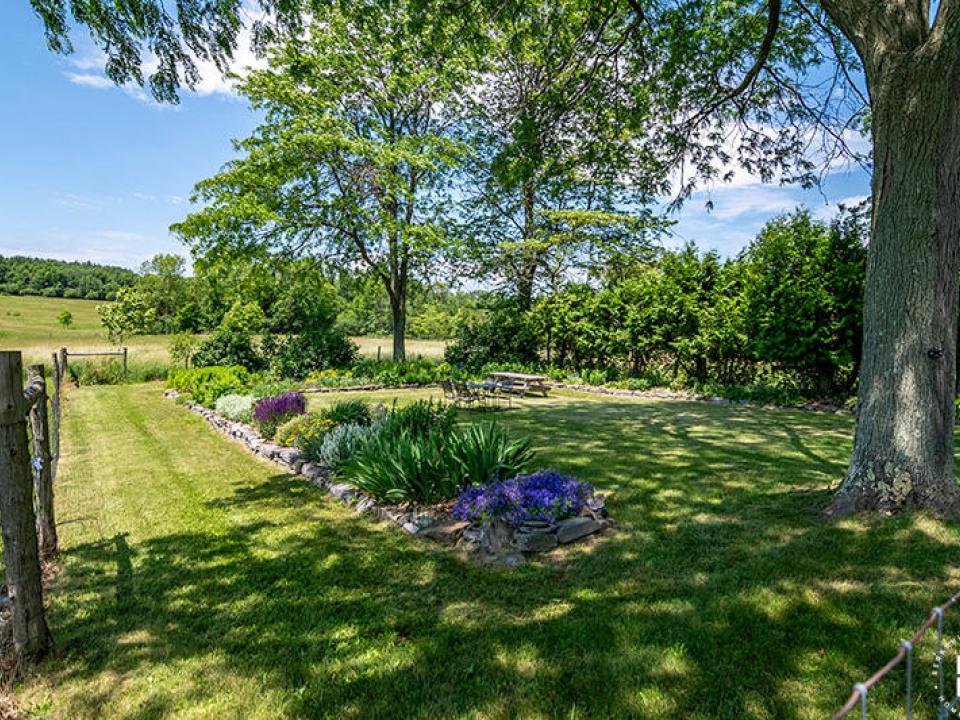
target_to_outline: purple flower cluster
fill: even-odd
[[[479,486],[469,486],[462,491],[452,510],[453,517],[471,522],[486,519],[500,518],[514,527],[528,520],[539,520],[551,523],[577,515],[595,492],[591,485],[551,470],[542,470],[537,472]]]
[[[264,397],[257,401],[253,413],[254,420],[261,425],[275,423],[279,420],[305,413],[306,409],[306,400],[303,393],[290,391],[278,396]]]

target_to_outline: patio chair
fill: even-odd
[[[486,399],[482,392],[472,390],[465,382],[454,381],[452,383],[457,399],[458,403],[462,403],[464,407],[486,407]]]

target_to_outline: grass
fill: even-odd
[[[102,301],[71,299],[0,295],[0,349],[22,350],[25,363],[51,363],[50,354],[63,345],[76,352],[87,352],[113,349],[100,323],[96,308]],[[124,344],[128,347],[131,365],[165,363],[170,363],[168,348],[172,338],[165,335],[139,335],[128,338]],[[446,341],[407,339],[408,356],[422,355],[432,359],[442,359]],[[386,359],[390,357],[392,346],[391,338],[373,337],[354,337],[362,356],[377,357],[377,347],[382,347],[382,356]],[[57,317],[65,309],[73,315],[73,324],[65,329],[58,323]]]
[[[444,550],[344,509],[301,480],[283,475],[217,434],[197,417],[161,397],[158,384],[74,389],[66,402],[65,453],[57,495],[65,553],[63,573],[49,599],[58,655],[17,691],[32,717],[53,718],[435,718],[824,718],[845,700],[851,686],[881,665],[960,580],[958,526],[921,515],[826,523],[819,514],[847,460],[851,420],[839,416],[561,393],[497,415],[497,420],[534,439],[542,464],[581,475],[612,494],[607,504],[618,526],[601,541],[573,546],[513,571],[466,565]],[[871,694],[871,718],[895,718],[903,675],[895,675]],[[919,649],[915,675],[920,707],[935,694],[930,647]],[[315,406],[335,399],[327,394],[310,399]],[[388,400],[397,393],[370,393],[370,399]],[[399,393],[405,401],[430,393]],[[948,614],[948,634],[960,627]]]

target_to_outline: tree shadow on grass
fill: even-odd
[[[880,522],[826,523],[817,513],[830,499],[824,488],[845,462],[848,419],[676,403],[583,403],[557,408],[546,404],[504,417],[502,423],[533,436],[545,464],[576,471],[613,494],[609,507],[619,526],[600,542],[559,551],[545,561],[510,571],[468,565],[442,549],[339,507],[301,479],[280,474],[255,483],[238,483],[203,507],[231,521],[133,541],[124,535],[71,548],[53,619],[61,654],[58,684],[84,689],[61,699],[68,716],[137,718],[174,718],[193,703],[206,703],[232,678],[246,678],[277,699],[273,715],[293,717],[507,717],[822,718],[844,701],[850,686],[886,661],[947,591],[959,536],[955,529],[920,516]],[[103,680],[139,676],[160,666],[189,668],[178,686]],[[895,686],[877,690],[880,718],[893,707]],[[226,714],[243,715],[251,707],[239,706]]]

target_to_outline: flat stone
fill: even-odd
[[[310,462],[306,462],[301,465],[299,472],[306,477],[311,478],[315,477],[321,474],[321,468],[317,464]]]
[[[473,526],[469,526],[462,531],[461,538],[461,543],[475,545],[479,546],[482,542],[483,538],[483,530],[479,527]]]
[[[542,520],[528,520],[520,523],[519,529],[524,531],[531,532],[545,531],[550,529],[552,527],[549,522]]]
[[[511,528],[505,523],[499,520],[492,520],[484,523],[482,527],[483,532],[482,541],[484,548],[497,555],[500,555],[510,550],[510,542],[512,534]]]
[[[402,524],[402,528],[406,531],[412,535],[417,535],[420,531],[420,527],[416,524],[412,522],[406,522]]]
[[[469,523],[465,521],[451,521],[438,523],[421,529],[419,535],[438,542],[449,545],[454,545],[460,538],[467,527],[469,527]]]
[[[357,502],[356,507],[356,512],[361,513],[379,514],[378,511],[378,506],[375,500],[368,496],[361,496]]]
[[[298,461],[302,464],[304,457],[302,453],[299,449],[290,447],[282,447],[278,454],[281,459],[288,464],[292,465]]]
[[[338,499],[344,502],[350,502],[357,494],[356,489],[351,485],[344,483],[334,483],[329,486],[330,492]]]
[[[513,535],[512,546],[522,552],[543,552],[555,548],[558,543],[558,539],[557,535],[551,532],[544,532],[528,533],[518,532]]]
[[[561,521],[557,527],[556,539],[560,544],[568,543],[597,531],[602,527],[601,523],[590,517],[580,516]]]
[[[512,552],[494,557],[490,562],[492,564],[498,566],[510,568],[521,566],[527,562],[524,556],[519,552]]]

